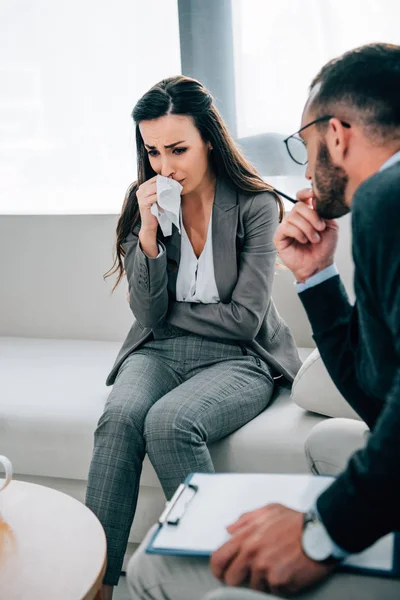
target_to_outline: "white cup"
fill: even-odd
[[[12,466],[11,462],[10,461],[7,457],[0,455],[0,465],[2,465],[5,472],[5,477],[4,479],[0,479],[0,492],[5,489],[10,482],[11,482],[13,473]]]

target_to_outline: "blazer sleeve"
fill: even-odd
[[[350,304],[347,294],[339,276],[336,275],[318,285],[301,292],[299,296],[307,313],[313,331],[313,335],[322,359],[332,380],[342,395],[372,430],[380,413],[381,405],[375,398],[366,394],[359,385],[355,376],[355,356],[350,340],[351,325],[353,320],[357,319],[357,309]]]
[[[245,231],[245,239],[244,246],[239,258],[239,270],[237,283],[234,289],[229,303],[207,304],[179,302],[173,302],[167,318],[168,322],[194,333],[207,337],[230,340],[254,340],[263,322],[270,301],[276,262],[276,251],[273,244],[273,236],[278,224],[278,210],[276,202],[266,200],[266,195],[261,193],[254,196],[246,217],[244,221]]]
[[[343,548],[352,553],[360,552],[391,531],[400,530],[399,508],[400,504],[400,458],[399,443],[400,421],[400,369],[398,369],[384,408],[369,439],[367,446],[352,456],[346,469],[324,493],[317,499],[317,508],[326,527],[333,540]]]
[[[138,236],[140,228],[139,224],[134,229],[132,233],[128,235],[123,245],[125,252],[124,265],[129,287],[129,303],[134,316],[142,327],[156,328],[163,323],[168,311],[168,298],[167,285],[168,281],[167,270],[167,256],[165,246],[158,240],[161,251],[157,258],[148,258],[141,248]]]

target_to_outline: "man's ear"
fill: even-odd
[[[331,158],[334,164],[339,167],[343,167],[348,151],[351,132],[351,128],[345,127],[341,121],[336,118],[331,118],[328,124],[328,128],[326,132],[325,139]]]

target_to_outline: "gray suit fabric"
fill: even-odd
[[[246,355],[238,345],[209,340],[198,336],[190,335],[150,341],[126,359],[120,370],[95,433],[94,451],[89,474],[86,501],[87,506],[96,514],[103,526],[107,537],[107,570],[103,581],[111,586],[117,584],[136,507],[142,464],[146,451],[155,469],[166,496],[170,498],[180,483],[192,472],[213,472],[214,468],[207,445],[228,435],[255,417],[266,408],[272,396],[274,381],[268,365],[250,350]]]
[[[176,280],[179,267],[181,238],[178,230],[174,226],[172,236],[160,239],[166,251],[158,259],[149,259],[142,251],[138,242],[139,226],[129,235],[124,244],[126,273],[129,284],[131,309],[136,319],[125,340],[107,380],[107,385],[112,385],[120,367],[127,356],[152,336],[153,329],[165,329],[168,334],[171,325],[195,334],[219,340],[246,343],[279,374],[292,382],[301,364],[291,332],[279,315],[271,296],[276,262],[276,253],[273,243],[273,235],[278,223],[278,213],[275,196],[267,192],[251,195],[238,192],[220,177],[217,182],[212,218],[212,237],[215,278],[221,302],[217,304],[191,304],[176,301]]]
[[[255,417],[266,408],[272,396],[275,375],[292,380],[301,364],[290,332],[278,314],[271,298],[276,255],[272,240],[277,223],[277,206],[273,196],[264,192],[253,196],[239,194],[220,179],[217,185],[213,213],[213,249],[215,277],[221,302],[217,304],[189,304],[176,301],[175,292],[180,256],[180,236],[177,229],[170,238],[159,240],[165,250],[157,259],[148,259],[138,244],[138,228],[125,240],[125,266],[130,292],[130,306],[136,318],[106,383],[114,385],[96,430],[93,456],[89,473],[86,503],[97,516],[105,529],[108,548],[105,584],[115,585],[118,581],[137,501],[142,464],[146,451],[168,499],[190,472],[213,472],[214,468],[207,445],[228,435]]]

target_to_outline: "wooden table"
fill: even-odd
[[[93,600],[99,591],[106,566],[106,542],[103,530],[98,520],[90,510],[73,498],[50,488],[19,481],[12,481],[6,489],[0,493],[0,600]]]

